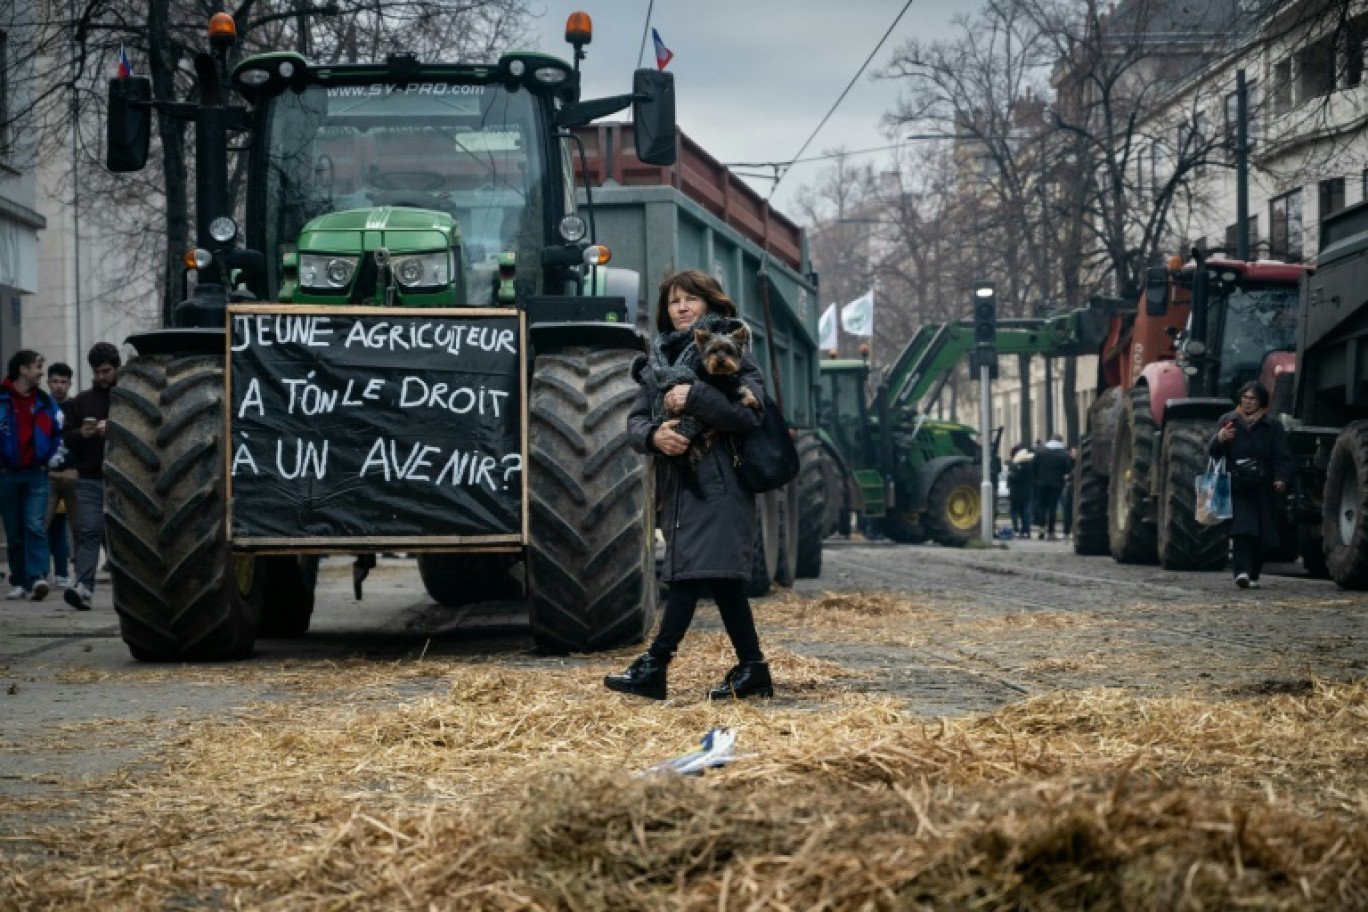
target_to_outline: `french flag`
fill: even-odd
[[[129,58],[123,45],[121,43],[118,54],[118,63],[117,78],[127,78],[133,75],[133,69]]]
[[[667,48],[657,30],[653,27],[651,30],[653,38],[654,47],[658,70],[663,71],[674,56],[672,52]]]

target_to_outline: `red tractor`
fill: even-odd
[[[1076,554],[1110,554],[1121,563],[1158,563],[1168,570],[1213,571],[1223,568],[1227,555],[1226,526],[1204,526],[1195,521],[1195,477],[1207,469],[1206,443],[1219,416],[1233,407],[1233,393],[1244,382],[1257,379],[1272,393],[1271,414],[1290,412],[1295,366],[1299,283],[1310,267],[1267,261],[1246,262],[1214,258],[1194,249],[1192,261],[1149,269],[1144,293],[1136,308],[1117,311],[1100,353],[1098,396],[1090,409],[1074,476],[1074,544]]]

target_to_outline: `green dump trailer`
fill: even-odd
[[[578,181],[581,208],[592,198],[596,234],[611,244],[611,266],[637,273],[640,291],[637,320],[642,329],[651,332],[658,285],[665,276],[682,269],[696,269],[715,276],[738,307],[753,336],[753,354],[764,369],[770,389],[796,433],[804,469],[796,481],[783,490],[762,496],[752,593],[764,593],[772,582],[790,586],[795,577],[817,577],[821,567],[821,543],[828,526],[829,503],[839,501],[839,494],[828,492],[832,473],[823,474],[822,447],[816,431],[816,394],[818,379],[817,278],[811,267],[804,231],[772,208],[755,192],[680,131],[676,163],[665,166],[643,164],[633,152],[631,124],[600,123],[575,130],[584,147],[587,168]]]

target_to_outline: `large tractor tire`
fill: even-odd
[[[1225,567],[1228,551],[1228,524],[1204,525],[1196,521],[1196,478],[1205,471],[1209,459],[1206,446],[1210,431],[1210,422],[1181,420],[1167,422],[1164,429],[1159,478],[1161,487],[1159,494],[1157,542],[1159,561],[1164,569],[1174,571],[1217,572]]]
[[[304,636],[309,628],[315,603],[315,591],[320,559],[316,556],[265,556],[235,555],[234,564],[240,593],[252,602],[260,617],[259,636],[265,638],[296,638]]]
[[[775,578],[779,559],[779,528],[780,522],[778,496],[775,491],[755,497],[757,515],[751,577],[746,581],[745,592],[748,597],[760,597],[768,593]]]
[[[481,602],[517,599],[521,597],[521,587],[509,570],[518,559],[516,555],[497,553],[452,554],[448,553],[420,553],[416,561],[426,593],[436,602],[444,606],[455,607]]]
[[[1342,588],[1356,590],[1368,589],[1368,421],[1355,421],[1340,432],[1331,452],[1325,486],[1322,531],[1326,564],[1331,578]]]
[[[780,587],[791,588],[795,582],[798,563],[800,510],[799,497],[799,484],[796,480],[776,493],[776,499],[779,509],[779,542],[777,563],[773,582]]]
[[[821,575],[823,539],[835,529],[828,529],[829,499],[834,498],[839,502],[842,492],[838,489],[828,491],[826,474],[822,465],[827,459],[820,439],[813,433],[800,435],[797,444],[800,461],[800,471],[796,484],[797,497],[796,552],[796,576],[800,578],[817,578]]]
[[[1080,438],[1078,449],[1078,459],[1073,474],[1073,546],[1075,554],[1083,556],[1108,555],[1110,550],[1107,519],[1108,487],[1106,476],[1098,472],[1093,461],[1093,444],[1091,436],[1087,435]]]
[[[1113,459],[1108,491],[1108,525],[1110,553],[1117,562],[1132,564],[1153,564],[1158,562],[1157,525],[1144,519],[1148,500],[1153,449],[1157,428],[1150,409],[1150,392],[1148,388],[1136,386],[1123,397],[1113,445]]]
[[[530,464],[523,473],[530,493],[529,610],[532,633],[539,650],[556,653],[603,650],[641,641],[654,623],[656,610],[651,484],[645,459],[631,449],[625,422],[638,388],[630,373],[633,351],[574,348],[537,357],[530,392]]]
[[[135,659],[142,661],[229,660],[248,657],[259,630],[258,606],[240,593],[226,536],[223,359],[216,356],[173,357],[158,355],[134,357],[123,369],[113,394],[106,438],[105,483],[105,523],[114,603],[123,638]]]
[[[934,482],[927,497],[928,508],[923,520],[930,537],[939,544],[950,547],[964,547],[970,540],[980,537],[982,510],[979,473],[972,464],[962,463],[948,467]]]

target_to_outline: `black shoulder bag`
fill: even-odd
[[[762,494],[782,487],[798,476],[800,465],[799,458],[792,435],[779,407],[767,393],[764,398],[761,424],[747,434],[734,438],[737,474],[743,487],[753,494]]]

